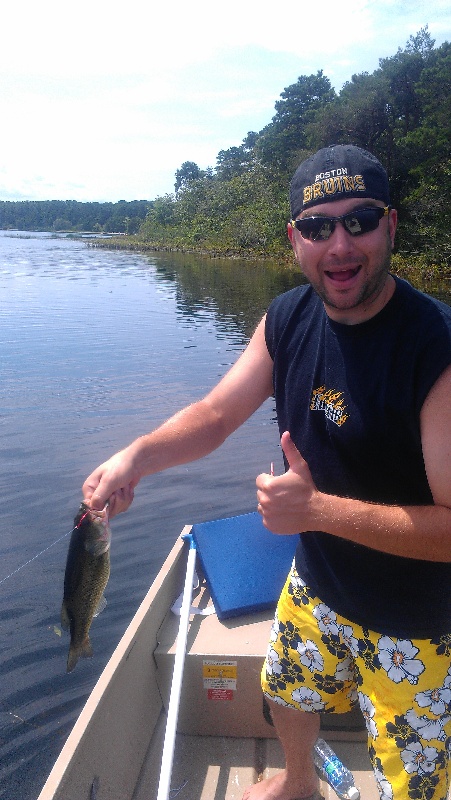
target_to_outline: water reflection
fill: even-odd
[[[195,318],[203,314],[206,309],[214,313],[220,330],[222,326],[228,331],[232,322],[241,331],[246,342],[274,296],[302,282],[301,276],[295,271],[277,269],[268,264],[246,260],[214,259],[201,259],[192,255],[173,254],[170,273],[167,264],[160,265],[157,259],[157,278],[162,277],[166,280],[172,280],[176,285],[177,306],[183,316]]]

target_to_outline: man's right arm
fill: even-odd
[[[212,391],[202,399],[178,412],[154,431],[137,439],[96,469],[87,479],[83,487],[84,500],[94,508],[101,509],[109,499],[111,516],[127,509],[132,501],[134,489],[143,476],[155,473],[176,465],[199,459],[219,447],[229,435],[245,422],[272,393],[272,361],[267,349],[264,334],[265,317],[258,326],[246,349],[237,361]]]

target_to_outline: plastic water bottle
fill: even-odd
[[[315,744],[313,754],[314,763],[321,776],[334,790],[338,796],[344,800],[359,800],[360,794],[354,783],[354,778],[352,774],[342,763],[338,757],[328,744],[323,739],[318,738]]]

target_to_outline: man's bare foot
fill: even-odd
[[[262,780],[245,790],[242,800],[323,800],[318,788],[307,795],[303,792],[299,792],[299,787],[290,786],[284,770],[268,779]]]

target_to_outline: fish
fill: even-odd
[[[68,551],[65,571],[63,600],[61,611],[61,624],[64,630],[70,631],[70,643],[66,669],[68,673],[74,669],[79,658],[92,657],[93,653],[89,632],[93,618],[105,607],[106,601],[103,594],[110,575],[110,556],[111,534],[109,523],[108,503],[102,511],[94,511],[82,502],[75,518]]]

